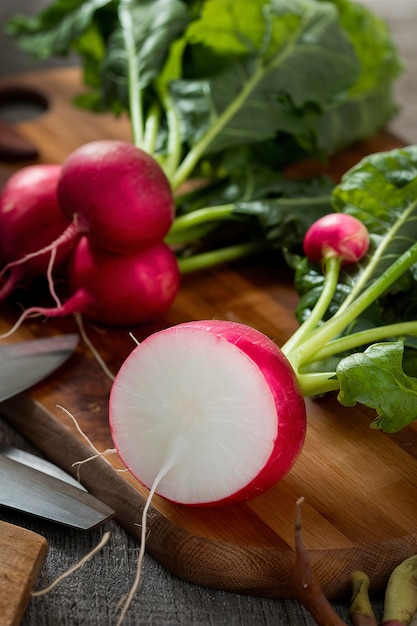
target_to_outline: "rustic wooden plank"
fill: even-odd
[[[2,626],[19,626],[30,601],[33,586],[44,563],[47,552],[47,542],[44,537],[31,531],[12,524],[0,521],[0,618]]]

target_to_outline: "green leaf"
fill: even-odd
[[[285,151],[289,161],[306,153],[331,153],[343,146],[372,133],[392,115],[391,82],[398,73],[398,59],[384,23],[367,10],[347,0],[216,0],[129,0],[128,9],[133,18],[129,34],[137,52],[137,83],[143,92],[143,120],[157,99],[162,111],[160,129],[156,144],[160,153],[172,151],[167,142],[167,117],[172,122],[172,107],[167,91],[170,84],[175,102],[175,117],[181,121],[181,133],[175,153],[199,150],[175,182],[181,181],[198,166],[202,155],[217,155],[230,146],[280,144],[276,166],[281,166]],[[77,102],[96,111],[109,110],[118,115],[133,105],[129,94],[126,43],[123,39],[120,9],[126,0],[56,0],[33,19],[18,15],[8,23],[8,30],[25,50],[41,58],[75,52],[81,59],[85,84],[97,92],[79,96]],[[275,150],[264,150],[263,154],[269,165]]]
[[[29,18],[22,16],[17,16],[8,21],[7,32],[17,37],[20,45],[25,50],[41,59],[54,55],[65,56],[76,46],[76,42],[90,27],[97,11],[110,6],[110,11],[106,11],[107,29],[111,30],[116,15],[114,11],[114,3],[110,0],[57,0],[52,5],[41,11],[37,17]]]
[[[273,54],[291,40],[292,34],[299,26],[302,15],[300,11],[301,4],[298,2],[290,3],[286,0],[280,2],[265,0],[240,0],[238,11],[234,0],[209,0],[204,3],[200,19],[193,22],[187,34],[187,39],[192,45],[199,44],[204,45],[208,52],[217,54],[221,57],[236,58],[260,53],[266,56]],[[273,14],[281,16],[279,20],[273,20]]]
[[[340,384],[338,399],[343,406],[353,406],[358,402],[376,410],[378,417],[372,422],[371,426],[389,433],[397,432],[412,422],[417,418],[417,378],[408,376],[404,373],[402,364],[403,360],[404,346],[402,341],[374,344],[362,353],[356,353],[345,358],[338,365],[336,371]]]
[[[189,16],[186,5],[180,0],[130,0],[129,5],[133,28],[132,34],[137,52],[138,88],[143,89],[151,83],[161,72],[167,57],[171,44],[182,34],[189,22]],[[118,28],[113,32],[109,42],[109,51],[103,69],[104,78],[108,74],[113,77],[126,78],[127,70],[126,56],[122,28]]]
[[[368,94],[386,86],[401,73],[403,66],[400,60],[387,23],[380,17],[372,12],[368,7],[360,3],[349,0],[330,0],[339,10],[341,24],[345,29],[354,48],[360,63],[361,70],[357,80],[350,90],[350,96],[362,98],[364,94]]]
[[[398,110],[392,92],[391,83],[387,83],[368,92],[349,93],[343,102],[338,102],[328,108],[316,121],[317,144],[318,148],[324,155],[332,155],[343,150],[353,143],[371,137],[376,134],[378,130],[385,126]]]
[[[360,71],[356,81],[335,105],[331,106],[316,122],[318,148],[328,155],[340,151],[355,142],[372,136],[394,116],[397,110],[392,88],[393,81],[401,74],[403,67],[386,23],[364,5],[348,0],[330,0],[338,8],[340,22],[347,34],[359,61]]]
[[[334,312],[343,303],[350,302],[372,282],[385,273],[395,260],[412,246],[417,239],[417,146],[409,146],[405,148],[372,154],[363,159],[343,176],[341,181],[334,189],[332,196],[332,205],[335,210],[352,214],[366,224],[371,237],[371,244],[369,252],[361,262],[342,269],[336,294],[330,310]],[[367,319],[370,324],[377,325],[394,321],[412,319],[416,308],[411,306],[415,301],[417,268],[411,268],[375,303],[363,315],[363,319]],[[316,276],[316,283],[320,283],[322,273],[321,268],[312,264],[297,263],[296,286],[300,294],[305,296],[297,311],[298,319],[304,319],[308,313],[308,309],[304,310],[304,301],[309,309],[314,301],[314,294],[306,295],[312,275]]]
[[[334,190],[333,203],[335,210],[350,213],[365,223],[370,232],[384,236],[403,214],[406,208],[414,205],[417,198],[417,145],[412,145],[404,148],[383,152],[379,152],[365,157],[357,164],[344,174],[340,183]],[[409,235],[415,238],[417,231],[417,216],[410,216],[411,222],[409,226],[412,230]]]
[[[287,251],[300,251],[300,245],[308,228],[315,221],[330,211],[330,197],[333,184],[325,179],[313,179],[309,181],[281,181],[281,189],[278,190],[278,180],[271,188],[274,196],[247,202],[237,202],[233,211],[235,215],[255,217],[266,239],[272,242],[279,248],[283,248]],[[268,191],[268,186],[264,186],[264,191]]]
[[[254,163],[246,162],[246,151],[236,151],[241,154],[241,159],[236,159],[233,166],[230,158],[228,166],[230,176],[196,192],[192,192],[179,198],[177,209],[177,216],[196,213],[201,208],[209,218],[210,209],[217,210],[221,206],[227,207],[227,220],[240,221],[240,230],[250,237],[264,238],[278,249],[285,248],[286,251],[300,251],[300,243],[312,222],[329,212],[331,195],[334,184],[328,177],[322,176],[309,179],[287,179],[273,170]],[[204,237],[207,232],[211,232],[217,223],[208,221],[208,223],[194,231],[187,229],[185,235],[186,241],[191,241],[194,234],[196,239]],[[224,222],[220,217],[217,226],[223,226]]]
[[[208,54],[216,54],[230,57],[229,67],[207,79],[174,81],[171,86],[172,96],[182,122],[183,137],[191,147],[209,135],[203,154],[218,152],[228,147],[264,141],[275,136],[279,130],[298,135],[303,142],[314,130],[314,121],[321,111],[354,83],[360,69],[354,51],[338,21],[337,10],[330,4],[299,0],[256,3],[260,16],[254,27],[255,17],[247,22],[235,13],[236,4],[231,1],[212,0],[206,3],[207,10],[221,7],[222,26],[218,37],[214,37],[215,13],[203,14],[202,18],[191,24],[186,35],[191,46],[196,42],[207,47]],[[250,6],[255,3],[246,0],[241,3]],[[253,16],[254,7],[248,14]]]

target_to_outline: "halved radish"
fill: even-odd
[[[291,366],[276,344],[259,331],[242,324],[225,321],[198,321],[180,324],[158,332],[148,337],[133,350],[118,372],[112,388],[109,407],[111,432],[118,453],[130,471],[144,484],[165,498],[182,504],[205,506],[230,503],[249,499],[260,494],[285,476],[296,460],[304,442],[306,427],[305,404]]]

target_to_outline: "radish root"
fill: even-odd
[[[66,408],[60,405],[56,406],[65,413],[69,417],[70,417],[74,424],[78,433],[81,435],[95,454],[81,461],[78,461],[73,464],[73,466],[80,466],[84,463],[92,460],[99,457],[103,458],[109,465],[111,465],[110,461],[105,456],[109,454],[118,452],[114,449],[108,449],[103,452],[100,452],[84,432],[81,428],[76,419]],[[77,474],[77,479],[80,480],[80,467],[78,467]]]
[[[56,247],[51,252],[50,260],[49,261],[47,271],[47,280],[50,293],[55,302],[58,307],[62,306],[61,300],[59,298],[56,292],[53,277],[53,268],[55,263],[56,257]]]
[[[89,462],[98,458],[105,458],[106,455],[111,454],[115,454],[117,451],[114,449],[107,449],[104,451],[98,453],[79,461],[77,461],[72,464],[72,467],[77,467],[77,479],[80,483],[81,479],[80,476],[81,466],[88,462]],[[116,470],[122,472],[128,471],[124,469],[122,470]]]
[[[106,531],[98,545],[94,548],[86,555],[79,561],[73,565],[64,572],[53,581],[50,585],[43,589],[38,591],[32,591],[31,594],[32,597],[39,597],[45,595],[55,588],[59,583],[81,567],[103,548],[109,540],[111,534],[110,531]]]
[[[8,262],[0,271],[0,278],[2,278],[7,271],[25,263],[30,260],[48,252],[56,251],[61,245],[72,243],[76,238],[81,236],[82,233],[79,227],[77,216],[74,216],[74,220],[57,239],[43,248],[27,254],[13,261]]]
[[[79,331],[81,337],[86,345],[93,355],[99,365],[102,369],[106,376],[113,382],[116,376],[112,373],[86,333],[81,313],[75,313],[74,318],[77,324]]]
[[[163,465],[154,480],[144,505],[142,513],[140,547],[137,563],[135,578],[121,610],[117,624],[117,626],[121,626],[122,622],[139,586],[142,572],[144,555],[145,554],[147,534],[147,523],[148,513],[152,499],[158,486],[161,481],[177,463],[182,456],[183,452],[183,446],[180,438],[178,436],[173,442],[172,450],[165,460]]]
[[[293,576],[293,586],[296,592],[297,598],[304,607],[312,616],[315,620],[318,626],[346,626],[346,623],[336,614],[313,575],[310,559],[302,536],[301,513],[301,508],[305,498],[299,498],[296,503],[295,540],[295,546],[296,558]]]

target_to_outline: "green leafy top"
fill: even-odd
[[[200,168],[205,160],[215,158],[231,147],[261,145],[269,142],[285,142],[287,163],[303,153],[331,153],[357,139],[371,134],[394,114],[391,84],[400,71],[400,63],[385,24],[365,8],[347,0],[217,0],[57,0],[34,18],[14,17],[7,28],[24,49],[42,58],[76,52],[82,61],[85,81],[90,90],[78,97],[78,104],[97,110],[110,110],[117,114],[124,110],[130,112],[135,143],[158,157],[175,188]],[[257,150],[257,160],[268,151]],[[378,101],[377,112],[373,108],[375,97]]]
[[[296,271],[296,285],[301,296],[298,314],[303,323],[284,349],[298,373],[307,393],[317,393],[331,389],[339,389],[339,401],[349,406],[359,402],[376,409],[378,416],[372,426],[393,433],[417,419],[417,368],[416,351],[417,343],[416,298],[417,243],[417,145],[367,156],[344,175],[332,194],[333,210],[345,212],[355,216],[367,225],[372,240],[369,252],[360,263],[340,269],[330,264],[324,276],[321,268],[310,263],[302,256],[294,256],[289,259]],[[325,285],[332,279],[334,283],[325,303],[321,300]],[[318,319],[313,312],[320,306],[322,315]],[[315,327],[311,326],[311,318],[316,320]]]

